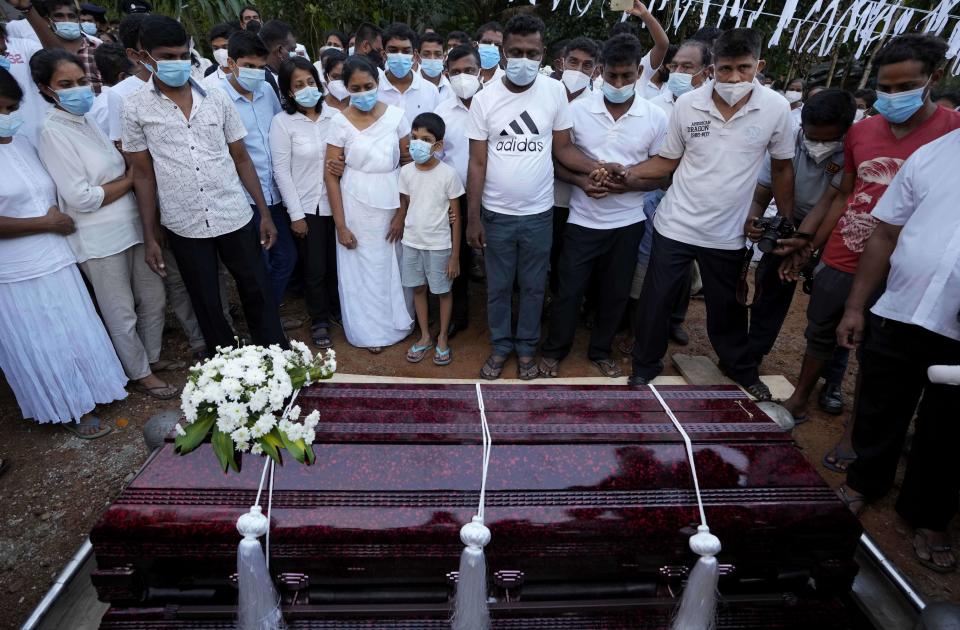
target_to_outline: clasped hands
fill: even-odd
[[[581,187],[588,196],[597,199],[605,197],[609,194],[627,192],[626,179],[627,170],[622,164],[599,161],[597,168],[583,178]]]

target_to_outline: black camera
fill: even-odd
[[[763,231],[758,243],[758,247],[762,253],[768,253],[772,251],[776,248],[778,240],[788,238],[794,234],[795,230],[794,226],[791,220],[780,215],[772,217],[761,217],[754,220],[754,225]]]

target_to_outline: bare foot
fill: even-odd
[[[792,396],[781,403],[781,406],[791,413],[791,414],[795,419],[806,418],[808,411],[807,412],[808,405],[807,401],[798,401]]]
[[[136,381],[145,388],[152,389],[163,388],[167,386],[167,383],[152,373]]]

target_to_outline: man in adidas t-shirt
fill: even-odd
[[[502,80],[489,82],[473,99],[470,109],[470,159],[468,169],[468,241],[471,247],[485,247],[489,325],[493,350],[480,373],[486,379],[498,378],[509,355],[516,350],[520,379],[536,379],[538,371],[534,357],[540,334],[540,322],[552,235],[554,158],[575,173],[589,173],[601,166],[571,144],[570,129],[572,125],[564,85],[538,73],[544,53],[542,20],[525,14],[513,17],[505,28],[503,47],[506,58],[506,73]],[[512,333],[511,302],[515,279],[520,289],[519,313],[516,334]]]

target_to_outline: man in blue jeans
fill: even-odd
[[[544,54],[544,23],[534,16],[517,15],[505,27],[503,49],[506,59],[505,77],[491,80],[472,100],[467,137],[471,140],[467,190],[469,211],[467,235],[469,246],[485,248],[489,329],[493,350],[481,371],[481,378],[498,379],[510,354],[517,351],[519,378],[529,380],[538,377],[538,368],[534,359],[540,335],[540,321],[552,240],[554,157],[574,173],[589,173],[602,166],[573,146],[570,135],[571,122],[564,85],[538,73]],[[515,279],[521,291],[516,335],[512,330],[512,293]]]
[[[282,204],[278,188],[273,178],[272,163],[269,145],[269,130],[274,116],[282,110],[275,92],[265,85],[268,51],[259,37],[247,31],[240,31],[232,35],[228,41],[228,64],[231,74],[221,82],[221,86],[235,106],[247,131],[244,141],[248,153],[254,165],[269,209],[278,234],[277,241],[271,249],[264,252],[275,304],[280,305],[296,262],[296,250],[287,213]],[[254,213],[255,222],[260,218]],[[285,321],[285,329],[291,326]],[[248,193],[248,202],[253,203]]]

